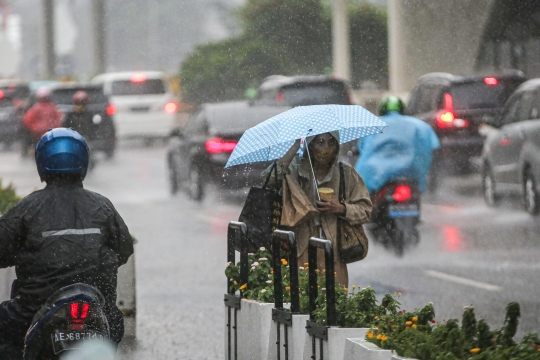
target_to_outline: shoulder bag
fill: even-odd
[[[352,263],[364,259],[368,252],[368,240],[362,225],[352,225],[342,218],[338,217],[337,227],[338,225],[337,234],[338,250],[340,258],[346,263]],[[344,166],[342,162],[339,163],[340,169],[339,202],[344,204],[346,199],[345,192],[345,179]]]

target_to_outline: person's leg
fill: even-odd
[[[110,339],[114,344],[118,345],[123,338],[124,334],[124,321],[122,312],[118,308],[117,306],[111,306],[105,308],[105,313],[109,324],[110,332]]]
[[[32,319],[26,318],[17,313],[16,309],[12,301],[7,301],[0,304],[0,359],[7,360],[20,360],[23,356],[24,338]]]

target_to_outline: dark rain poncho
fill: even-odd
[[[25,316],[33,315],[43,304],[50,295],[60,288],[74,283],[81,282],[97,287],[104,295],[108,306],[115,306],[117,274],[118,266],[125,264],[133,251],[133,242],[126,225],[109,200],[101,195],[84,189],[81,182],[77,184],[50,184],[26,197],[0,218],[0,268],[15,266],[19,285],[17,296],[13,301],[20,315]]]

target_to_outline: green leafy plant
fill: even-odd
[[[20,197],[16,194],[14,186],[10,183],[7,187],[2,186],[2,181],[0,178],[0,215],[5,213],[19,201],[20,201]]]

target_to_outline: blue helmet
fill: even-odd
[[[35,153],[35,157],[38,173],[42,181],[47,180],[48,178],[60,175],[71,175],[80,176],[81,180],[85,178],[89,162],[89,148],[84,138],[77,132],[70,128],[56,128],[50,130],[43,135],[36,146]]]

